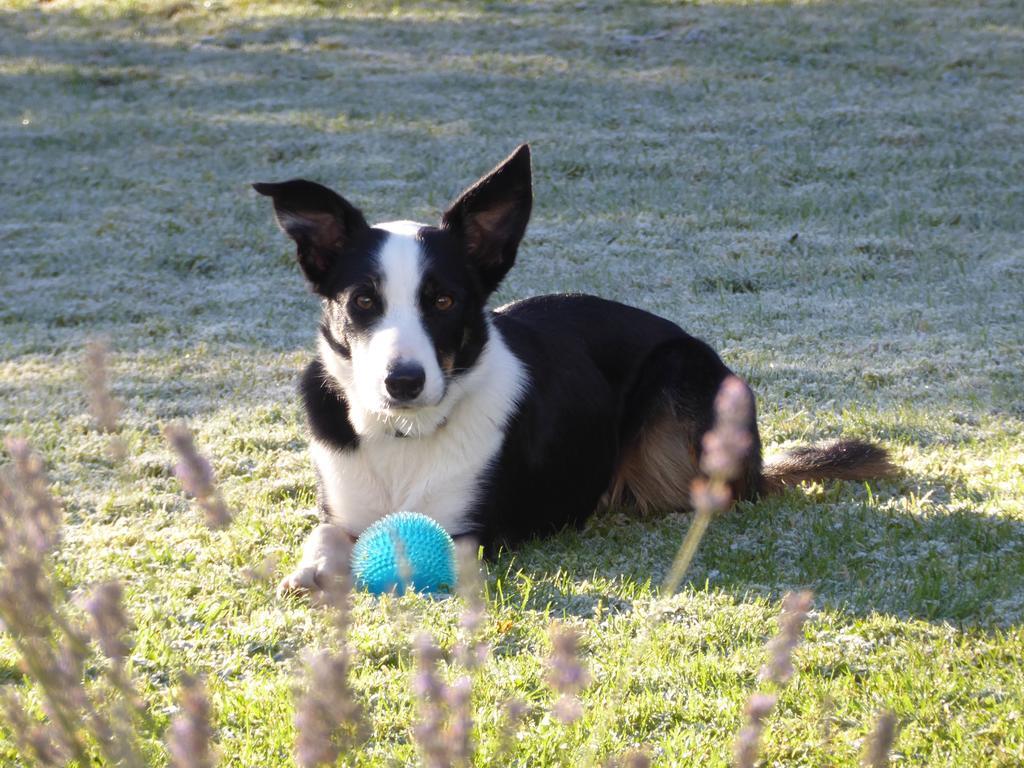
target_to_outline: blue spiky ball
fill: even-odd
[[[453,540],[443,528],[431,518],[415,512],[401,511],[385,516],[366,529],[357,540],[352,553],[352,570],[356,585],[376,594],[395,592],[401,596],[408,588],[414,591],[432,593],[454,591],[456,581],[455,552]]]

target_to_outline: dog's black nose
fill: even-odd
[[[425,372],[422,366],[417,363],[399,363],[390,370],[385,380],[385,386],[389,394],[397,401],[408,401],[414,399],[422,392],[425,382]]]

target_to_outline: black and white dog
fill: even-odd
[[[525,144],[467,190],[445,212],[438,227],[401,221],[370,226],[357,208],[328,188],[303,180],[253,185],[260,194],[271,196],[279,226],[297,243],[297,259],[314,292],[324,300],[318,354],[303,376],[301,390],[311,432],[322,523],[311,533],[298,568],[281,583],[284,590],[312,590],[337,544],[338,527],[352,539],[380,517],[398,510],[413,510],[435,518],[452,536],[471,535],[489,548],[583,523],[602,502],[668,510],[688,507],[690,484],[697,472],[703,434],[711,425],[715,394],[730,371],[712,349],[671,322],[636,308],[585,295],[551,295],[526,299],[489,312],[485,303],[514,263],[532,206],[530,150]],[[755,422],[750,422],[754,445],[733,493],[746,499],[790,482],[819,478],[861,479],[888,473],[890,466],[882,449],[852,440],[797,450],[763,466]]]

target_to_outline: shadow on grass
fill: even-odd
[[[754,597],[778,600],[789,590],[812,589],[820,606],[860,617],[882,614],[965,627],[994,629],[1024,622],[1024,524],[968,511],[889,510],[904,492],[895,481],[875,489],[870,500],[863,489],[838,483],[817,492],[798,490],[754,503],[745,503],[712,523],[681,589],[725,593],[737,602]],[[513,603],[526,596],[531,608],[592,617],[598,609],[613,612],[629,608],[635,596],[646,595],[661,584],[690,523],[690,516],[677,514],[640,520],[622,511],[597,515],[583,531],[567,530],[547,540],[534,542],[500,555],[491,570],[502,575],[506,598]]]
[[[87,106],[96,103],[115,111],[165,92],[160,108],[171,120],[150,125],[148,139],[183,139],[177,117],[186,117],[193,128],[204,126],[211,133],[198,135],[200,154],[207,143],[229,153],[269,130],[288,130],[287,142],[267,148],[269,162],[300,160],[328,147],[328,134],[358,134],[364,127],[398,138],[423,140],[424,134],[454,145],[459,138],[445,134],[445,121],[429,119],[441,91],[451,99],[479,101],[482,108],[470,117],[470,128],[484,128],[500,114],[506,124],[537,127],[535,109],[567,109],[587,98],[620,104],[638,90],[656,92],[660,87],[641,78],[648,64],[659,62],[665,51],[638,45],[617,46],[610,35],[597,46],[578,46],[555,30],[538,37],[535,26],[519,23],[534,13],[488,13],[477,19],[321,18],[311,21],[282,16],[235,21],[211,34],[168,24],[159,19],[94,21],[81,14],[53,9],[45,14],[54,29],[44,27],[28,41],[6,46],[27,60],[0,78],[8,84]],[[81,133],[70,131],[63,141],[51,131],[35,138],[37,149],[73,145],[83,140]],[[37,14],[0,11],[0,24],[14,29],[31,29]],[[400,81],[405,97],[387,98],[386,87]],[[100,39],[75,33],[90,24],[101,31]],[[532,110],[510,111],[508,105],[521,97]],[[688,66],[700,69],[700,61],[688,56]],[[577,165],[565,171],[577,176],[584,168]],[[116,146],[118,137],[110,135],[105,142]],[[318,97],[322,91],[333,95],[329,101]],[[90,150],[105,148],[89,141]]]

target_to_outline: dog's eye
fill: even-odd
[[[360,294],[355,297],[354,302],[357,307],[362,310],[372,310],[375,305],[375,301],[373,297],[367,294]]]
[[[438,310],[445,311],[451,309],[454,304],[454,300],[451,296],[445,295],[440,295],[435,300],[435,306]]]

